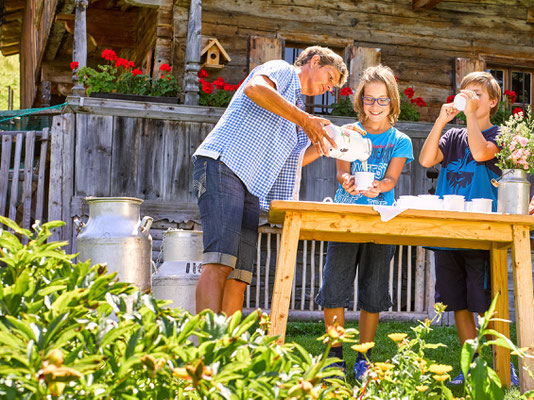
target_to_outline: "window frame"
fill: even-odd
[[[502,97],[503,101],[505,99],[504,90],[512,90],[512,73],[515,72],[526,73],[530,74],[530,103],[521,103],[516,101],[515,103],[511,103],[511,107],[534,106],[534,101],[533,97],[534,93],[534,69],[529,68],[525,68],[514,66],[494,64],[486,65],[486,71],[491,72],[492,70],[504,72],[503,76]]]
[[[331,104],[315,103],[315,98],[320,96],[322,99],[330,94],[327,92],[321,95],[313,96],[304,96],[305,111],[313,115],[331,115],[332,104],[339,102],[340,98],[340,88],[336,87],[334,89],[333,100]],[[303,50],[308,47],[312,46],[312,44],[308,44],[296,42],[285,42],[283,59],[291,64],[293,64],[300,52],[295,55],[295,49]],[[343,50],[344,49],[330,46],[329,48],[342,57],[343,57]],[[286,53],[289,49],[293,51],[294,60],[290,60],[286,59]],[[316,111],[316,109],[323,109],[320,111]]]

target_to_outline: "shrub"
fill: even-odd
[[[265,336],[269,326],[268,317],[256,311],[245,318],[239,312],[229,318],[206,311],[194,316],[179,309],[164,308],[166,301],[157,300],[149,293],[140,293],[133,285],[116,281],[115,274],[107,274],[105,265],[90,266],[89,262],[73,263],[74,255],[67,255],[61,248],[66,242],[48,242],[50,230],[64,223],[54,222],[33,226],[33,231],[23,229],[1,215],[0,222],[12,231],[0,230],[0,395],[2,399],[73,399],[82,400],[127,399],[349,399],[452,399],[452,394],[445,384],[451,367],[434,362],[425,356],[425,350],[444,345],[427,343],[424,336],[430,331],[432,321],[426,320],[413,327],[413,338],[403,333],[389,335],[398,345],[397,354],[385,363],[372,363],[362,383],[353,387],[340,377],[341,370],[326,366],[337,360],[325,357],[332,345],[339,342],[354,343],[357,331],[334,326],[318,339],[327,344],[324,354],[314,356],[297,344],[276,345],[276,338]],[[495,372],[478,358],[467,376],[466,393],[473,398],[497,398],[503,392]],[[478,338],[465,344],[462,350],[462,368],[466,374],[473,353],[482,347],[494,344],[504,346],[525,355],[506,338],[488,328],[496,300],[482,320]],[[437,320],[445,308],[437,305]],[[29,238],[27,246],[22,244],[19,237]],[[494,335],[494,339],[485,342],[485,335]]]

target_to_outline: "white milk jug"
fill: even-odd
[[[330,147],[328,156],[339,159],[351,162],[356,160],[365,161],[372,155],[372,141],[363,136],[358,132],[344,127],[340,127],[333,124],[325,125],[325,129],[329,135],[333,138],[338,147],[337,149]],[[330,142],[327,142],[327,146],[329,146]]]

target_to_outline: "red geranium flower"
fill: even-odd
[[[515,117],[516,114],[523,114],[524,110],[519,107],[516,107],[512,112],[512,113]]]
[[[420,107],[423,107],[427,105],[421,97],[416,97],[418,98],[410,99],[411,103],[415,104]]]
[[[223,88],[224,91],[232,91],[234,90],[234,86],[227,83],[224,83]]]
[[[223,78],[222,77],[218,77],[213,83],[218,89],[223,89],[225,84],[225,82]]]
[[[135,64],[133,62],[123,58],[117,58],[115,62],[115,66],[116,68],[120,67],[124,67],[126,69],[134,68],[135,66]]]
[[[207,71],[201,68],[198,73],[198,77],[201,78],[207,78],[208,76],[208,75]]]
[[[70,63],[70,66],[71,70],[75,70],[78,69],[79,65],[79,63],[75,61],[74,61]]]
[[[114,51],[109,49],[105,49],[102,53],[101,57],[105,59],[108,61],[116,61],[118,57]]]
[[[396,76],[394,76],[396,82],[398,83],[398,77]]]
[[[404,94],[410,99],[412,98],[415,92],[414,92],[413,88],[409,87],[404,90]]]
[[[507,96],[511,103],[515,103],[516,98],[517,96],[515,91],[505,90],[504,93]]]
[[[455,95],[451,95],[447,97],[446,103],[452,103],[454,101]]]
[[[345,87],[340,90],[340,94],[341,96],[345,96],[352,95],[353,93],[352,89],[349,87]]]
[[[142,71],[136,68],[136,70],[135,68],[132,72],[133,76],[135,76],[139,75],[143,73]]]
[[[171,72],[172,68],[167,64],[165,63],[160,66],[159,70],[165,72]]]
[[[203,81],[202,84],[202,88],[203,92],[207,93],[208,94],[213,92],[214,88],[213,84],[209,83],[211,82]]]

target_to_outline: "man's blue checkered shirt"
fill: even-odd
[[[273,60],[257,67],[251,72],[235,94],[227,109],[213,129],[196,151],[194,156],[205,156],[221,160],[243,181],[250,193],[260,198],[261,209],[268,210],[270,201],[275,199],[286,200],[298,199],[298,192],[300,184],[300,172],[304,151],[310,142],[305,132],[294,123],[261,107],[248,98],[243,91],[248,81],[257,75],[264,75],[274,82],[279,93],[289,102],[303,108],[301,97],[301,86],[295,67],[282,60]]]

